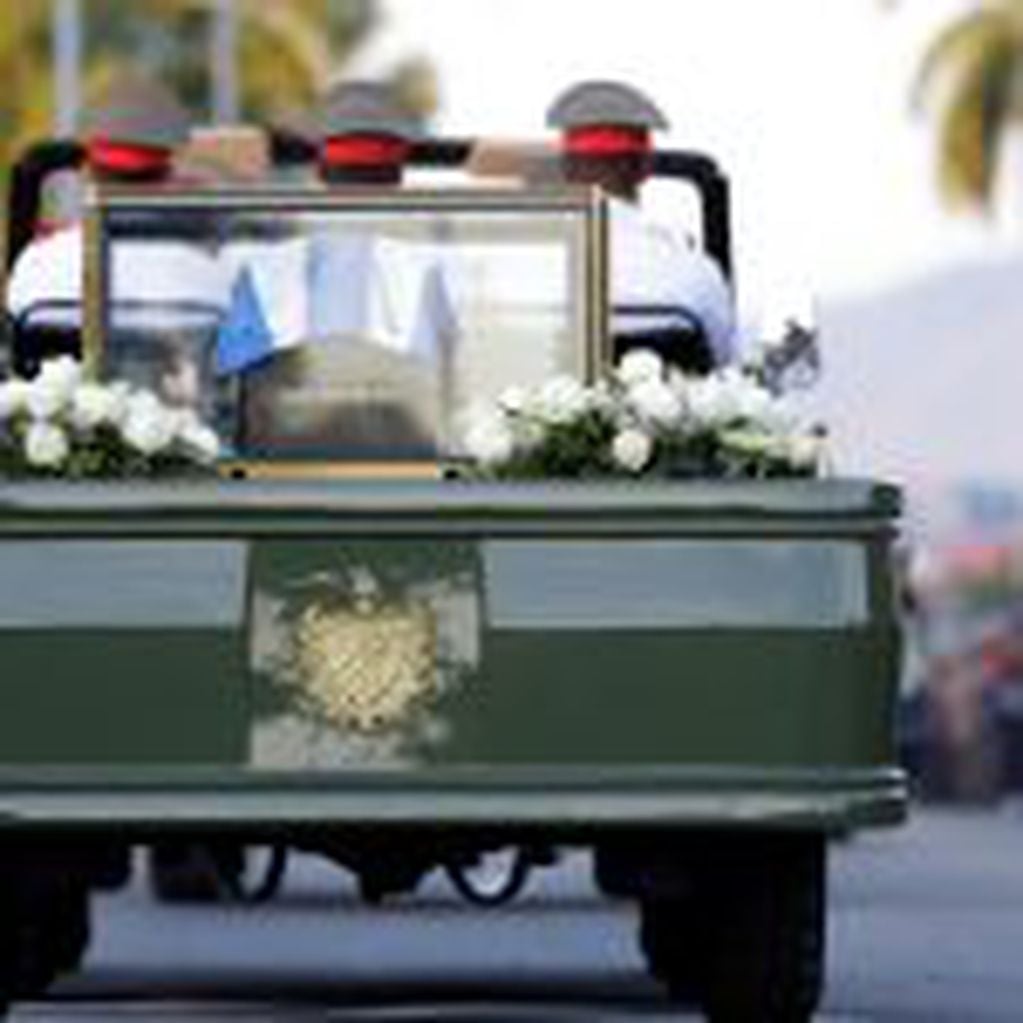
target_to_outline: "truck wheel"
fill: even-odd
[[[823,984],[826,904],[824,843],[822,838],[794,836],[788,840],[773,842],[750,839],[753,855],[725,856],[720,870],[715,870],[706,919],[706,966],[703,981],[703,1007],[711,1023],[808,1023],[817,1007]]]
[[[13,876],[0,897],[0,1014],[12,999],[37,997],[61,975],[77,968],[87,948],[89,936],[88,897],[84,886],[49,876]]]
[[[701,997],[701,981],[705,971],[705,964],[701,914],[696,899],[646,899],[640,905],[639,942],[648,970],[652,977],[666,985],[673,1000],[686,1005],[697,1004]]]
[[[62,892],[53,921],[54,953],[54,964],[59,975],[77,971],[80,967],[87,951],[91,935],[88,891],[83,886],[73,886]]]
[[[197,843],[176,843],[168,842],[154,845],[148,852],[148,875],[151,892],[158,901],[173,903],[206,903],[219,901],[223,888],[220,866],[208,846]]]

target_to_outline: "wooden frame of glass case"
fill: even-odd
[[[235,450],[222,461],[227,474],[268,476],[435,475],[459,459],[454,423],[473,399],[493,398],[506,386],[538,383],[557,371],[590,382],[609,361],[607,208],[601,194],[589,188],[396,190],[299,188],[199,190],[177,186],[157,189],[95,187],[87,198],[84,353],[91,372],[124,377],[124,351],[138,361],[112,311],[146,304],[121,299],[114,291],[175,292],[174,273],[186,264],[193,280],[177,281],[176,308],[196,314],[213,289],[224,300],[220,313],[211,317],[197,379],[217,366],[215,386],[194,385],[219,431]],[[326,423],[337,412],[336,443],[306,444],[293,419]],[[234,375],[222,372],[225,350],[235,362],[243,361],[254,334],[270,347]],[[400,442],[402,426],[376,431],[376,425],[415,419],[423,444]],[[259,312],[242,316],[246,290]],[[420,335],[434,339],[420,351]],[[192,285],[203,295],[192,301]]]

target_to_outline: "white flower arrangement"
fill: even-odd
[[[530,390],[517,387],[504,393],[494,405],[478,406],[467,415],[464,445],[478,475],[495,478],[524,478],[658,475],[662,476],[756,478],[817,475],[822,471],[825,455],[825,432],[818,426],[800,423],[782,396],[769,390],[755,372],[744,368],[726,368],[705,377],[691,377],[667,366],[657,354],[646,349],[628,352],[610,376],[590,388],[563,376]]]
[[[69,356],[45,361],[34,380],[12,379],[0,381],[0,476],[11,477],[41,476],[74,478],[148,476],[180,473],[212,466],[219,454],[220,444],[214,431],[202,423],[194,410],[165,406],[155,395],[120,381],[106,384],[85,380],[81,365]]]

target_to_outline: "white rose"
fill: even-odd
[[[36,421],[30,425],[25,436],[25,455],[30,465],[40,468],[58,468],[68,456],[70,448],[66,433],[58,426],[52,423]]]
[[[618,395],[607,380],[600,380],[587,390],[587,408],[592,411],[599,412],[612,417],[619,411],[620,401]]]
[[[111,402],[110,419],[111,425],[121,426],[126,419],[129,411],[131,400],[134,394],[131,385],[125,381],[116,381],[105,386]]]
[[[61,387],[55,386],[54,382],[44,380],[41,375],[30,382],[25,397],[25,408],[34,420],[43,421],[52,419],[64,411],[67,405],[67,396]]]
[[[628,401],[642,419],[659,426],[670,427],[677,425],[683,417],[685,407],[679,393],[660,379],[647,379],[631,387],[628,392]]]
[[[798,469],[809,470],[818,468],[824,457],[826,449],[825,439],[815,434],[804,434],[789,438],[786,447],[786,454],[791,465]]]
[[[660,356],[655,352],[649,349],[635,349],[626,353],[618,364],[616,372],[618,379],[627,387],[654,380],[659,381],[663,379],[664,373],[664,363]]]
[[[147,418],[167,413],[169,418],[173,418],[174,414],[164,405],[152,391],[141,390],[129,394],[125,399],[124,418]]]
[[[511,433],[514,446],[524,449],[530,449],[542,444],[546,436],[548,427],[545,422],[533,415],[525,415],[505,422],[505,426]]]
[[[47,360],[42,363],[37,379],[39,383],[60,393],[65,401],[70,401],[72,394],[81,382],[82,378],[82,367],[78,361],[68,356],[62,356]]]
[[[612,456],[616,464],[632,473],[640,473],[649,462],[653,449],[653,444],[650,436],[641,430],[633,428],[621,431],[614,439],[612,446]]]
[[[81,365],[73,358],[66,356],[44,361],[36,378],[30,383],[26,401],[27,408],[32,417],[38,420],[50,419],[66,410],[70,404],[72,397],[82,378]]]
[[[713,376],[700,381],[692,382],[687,393],[690,414],[701,427],[712,428],[728,424],[739,418],[740,409],[733,386],[718,376]]]
[[[590,407],[589,396],[585,387],[574,378],[567,376],[557,376],[544,384],[538,393],[537,412],[542,418],[551,423],[568,423],[585,413]]]
[[[152,456],[167,448],[174,440],[177,430],[177,425],[174,414],[163,407],[152,393],[144,392],[132,396],[128,399],[126,412],[121,430],[125,441],[145,456]]]
[[[201,423],[197,413],[193,408],[185,408],[174,405],[165,405],[161,404],[162,413],[167,417],[169,425],[173,431],[173,439],[180,439],[195,426]]]
[[[0,422],[10,419],[25,410],[30,386],[27,382],[19,379],[13,379],[0,383]]]
[[[706,380],[693,382],[688,389],[687,398],[691,417],[701,426],[716,422],[717,404],[719,388],[717,382],[711,378]]]
[[[692,377],[685,374],[680,368],[672,366],[667,369],[666,378],[669,385],[680,395],[685,395],[694,380],[699,378]]]
[[[466,433],[465,442],[468,453],[475,459],[485,465],[496,465],[508,460],[514,451],[514,438],[504,418],[498,414],[491,413],[477,416],[471,423]]]
[[[75,429],[82,431],[92,430],[100,425],[117,422],[121,400],[112,389],[95,383],[82,383],[73,393],[70,408],[70,420]]]
[[[798,423],[798,417],[788,402],[781,398],[772,396],[770,402],[760,414],[757,421],[765,430],[777,435],[787,435],[796,430]]]
[[[518,414],[524,412],[529,404],[529,395],[525,388],[518,386],[510,386],[503,390],[498,399],[498,403],[505,412],[512,414]]]
[[[755,423],[768,421],[771,416],[774,400],[770,392],[751,379],[744,376],[735,385],[735,400],[739,417]]]
[[[177,434],[179,440],[188,450],[203,461],[212,462],[220,455],[220,441],[215,431],[201,422],[196,418],[192,416],[191,421],[179,426]]]

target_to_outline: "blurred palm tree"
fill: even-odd
[[[238,18],[238,64],[241,114],[247,120],[268,120],[282,112],[309,107],[324,88],[333,70],[375,25],[375,3],[370,0],[235,0]],[[129,64],[168,83],[200,120],[209,114],[210,90],[211,29],[217,6],[214,0],[82,0],[85,39],[84,70],[86,96],[92,95],[118,70]],[[15,154],[31,141],[50,134],[54,104],[52,60],[52,0],[18,0],[4,4],[4,15],[0,22],[0,80],[8,85],[0,96],[0,176]]]
[[[238,29],[238,66],[242,118],[258,121],[312,103],[325,86],[332,70],[373,26],[373,5],[363,0],[234,0]],[[87,0],[83,5],[87,19],[87,76],[94,81],[103,74],[102,68],[129,60],[170,85],[199,118],[209,114],[211,36],[218,5],[214,0]]]
[[[917,105],[933,104],[940,118],[938,172],[941,192],[951,205],[987,208],[992,201],[1000,154],[1009,128],[1023,120],[1023,0],[981,0],[977,7],[954,21],[937,36],[922,59],[914,89],[914,100]]]
[[[7,7],[0,29],[0,78],[7,86],[0,94],[0,174],[14,152],[18,151],[27,139],[47,134],[53,105],[53,84],[49,55],[50,47],[49,0],[22,0]]]

